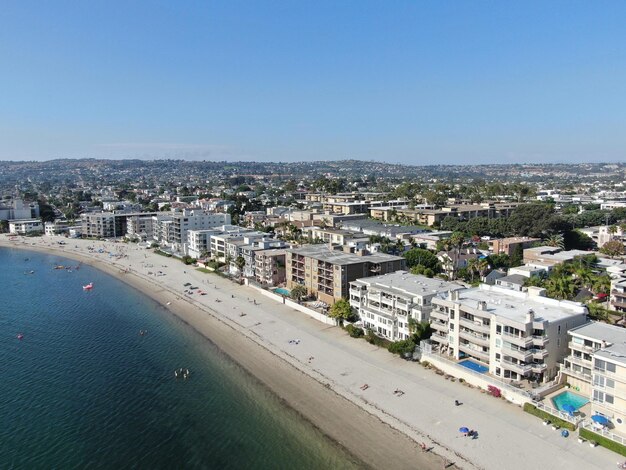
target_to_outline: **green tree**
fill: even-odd
[[[608,322],[610,318],[609,311],[597,303],[593,302],[587,303],[588,313],[589,318],[598,321]]]
[[[290,296],[293,300],[300,301],[307,296],[307,290],[305,286],[300,284],[296,284],[298,285],[293,286],[290,292]]]
[[[336,319],[340,322],[343,322],[343,320],[348,320],[352,318],[354,314],[348,300],[343,298],[334,303],[331,307],[329,312],[329,316]]]
[[[403,255],[406,259],[407,265],[410,268],[420,265],[432,270],[433,272],[437,273],[441,271],[440,263],[436,255],[428,250],[420,248],[412,248],[404,253]]]
[[[546,280],[545,285],[546,291],[549,297],[564,300],[570,300],[574,297],[577,290],[577,286],[570,276],[566,275],[553,274]]]
[[[242,256],[238,256],[235,260],[235,262],[234,262],[239,271],[242,272],[245,265],[245,260]]]
[[[544,240],[545,245],[548,246],[556,247],[562,249],[565,247],[564,238],[562,234],[555,234],[557,233],[550,235],[549,237]]]

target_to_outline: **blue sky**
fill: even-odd
[[[62,157],[167,158],[294,161],[351,158],[419,164],[450,163],[626,161],[626,2],[529,1],[517,2],[461,1],[198,1],[52,1],[4,0],[0,5],[0,160],[46,159]]]

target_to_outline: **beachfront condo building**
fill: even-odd
[[[231,216],[227,213],[219,213],[184,209],[182,212],[172,214],[171,240],[170,243],[173,249],[184,253],[188,242],[187,235],[189,230],[204,230],[217,228],[231,223]]]
[[[592,414],[599,414],[609,418],[618,430],[626,431],[626,329],[619,327],[599,322],[591,322],[570,330],[569,354],[564,360],[560,371],[565,377],[565,381],[570,385],[570,389],[588,398],[591,402]]]
[[[317,297],[321,301],[331,304],[342,298],[349,298],[349,283],[357,279],[384,274],[405,269],[405,258],[381,253],[370,253],[365,250],[356,250],[350,246],[336,247],[328,245],[306,245],[299,248],[286,250],[286,261],[287,285],[289,289],[298,284],[305,286],[309,295]]]
[[[559,369],[558,364],[568,353],[568,330],[586,323],[587,308],[582,304],[569,301],[560,301],[545,297],[545,290],[534,287],[528,288],[528,292],[519,292],[496,286],[482,284],[477,288],[453,291],[444,296],[432,298],[433,308],[430,314],[433,333],[430,340],[434,350],[458,360],[468,358],[483,364],[492,375],[513,381],[528,380],[536,382],[545,382],[555,378]]]
[[[9,234],[18,234],[22,235],[30,233],[40,232],[44,232],[44,227],[42,221],[39,219],[25,219],[21,220],[13,220],[9,221]]]
[[[373,331],[378,335],[393,341],[408,339],[411,335],[409,324],[410,319],[419,322],[429,320],[432,307],[432,299],[438,295],[444,295],[451,291],[462,289],[462,285],[433,278],[411,274],[405,271],[397,271],[387,274],[359,279],[350,283],[350,304],[359,315],[364,327]]]
[[[285,282],[286,278],[286,253],[284,249],[267,249],[256,252],[255,261],[255,266],[254,275],[256,282],[266,286],[276,286]]]
[[[81,214],[81,222],[82,236],[90,238],[116,238],[126,236],[128,227],[128,220],[137,217],[152,217],[159,214],[155,212],[135,213],[126,213],[100,212],[98,213],[91,213]]]

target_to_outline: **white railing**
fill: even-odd
[[[602,436],[620,444],[626,445],[626,438],[616,434],[604,429],[597,429],[593,427],[593,425],[587,422],[581,422],[579,426],[589,431]]]
[[[421,356],[421,360],[435,359],[443,362],[459,371],[462,375],[468,373],[478,378],[493,384],[499,388],[525,396],[532,400],[535,394],[514,386],[498,378],[482,373],[476,371],[460,365],[455,361],[448,358],[441,354],[426,351],[425,349],[420,346],[416,346],[415,353],[417,357]]]
[[[535,401],[533,403],[537,408],[563,420],[567,421],[577,426],[582,420],[582,418],[570,415],[569,413],[558,410],[549,406],[542,402]]]

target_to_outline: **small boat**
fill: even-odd
[[[52,269],[59,270],[65,269],[65,266],[62,265],[58,265],[56,266]]]
[[[20,334],[17,334],[17,338],[18,340],[22,340],[24,336],[22,333],[18,333]]]
[[[90,283],[84,286],[83,285],[83,290],[92,290],[94,286],[93,287],[93,283],[90,282]]]

